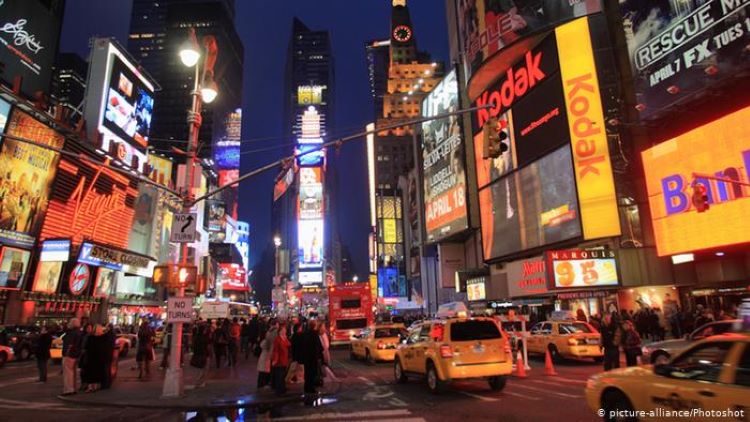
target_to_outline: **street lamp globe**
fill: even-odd
[[[188,67],[192,67],[196,65],[200,57],[200,53],[190,40],[184,42],[181,47],[179,52],[180,58],[183,64]]]
[[[273,240],[276,247],[280,247],[282,243],[281,238],[279,236],[275,236]]]
[[[358,276],[356,275],[354,275],[352,279],[354,283],[355,282],[358,282],[359,280]]]
[[[218,86],[212,78],[203,84],[201,88],[201,94],[202,98],[205,103],[211,103],[217,97],[218,93]]]

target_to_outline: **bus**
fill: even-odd
[[[350,342],[353,335],[374,323],[374,317],[372,307],[371,291],[369,283],[347,283],[328,287],[330,334],[331,332],[331,344],[345,344]]]

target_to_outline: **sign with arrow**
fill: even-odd
[[[196,241],[197,213],[178,213],[174,215],[172,223],[170,237],[170,242],[183,243],[192,243]]]

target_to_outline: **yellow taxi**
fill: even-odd
[[[426,378],[428,388],[434,393],[438,393],[445,389],[450,381],[462,379],[486,378],[492,390],[498,391],[503,389],[512,370],[512,356],[508,337],[494,319],[485,317],[453,317],[444,319],[423,321],[410,330],[407,340],[397,349],[394,361],[394,375],[397,382],[401,383],[406,382],[409,376],[422,377]]]
[[[50,358],[52,362],[56,364],[62,362],[63,338],[64,334],[58,336],[53,338],[51,345],[50,352]]]
[[[585,393],[589,407],[606,420],[636,420],[626,418],[626,413],[633,414],[640,420],[662,420],[673,417],[688,420],[750,420],[750,335],[733,333],[715,336],[699,342],[676,356],[667,364],[622,368],[594,375],[588,380]]]
[[[364,359],[369,363],[374,363],[378,361],[393,361],[397,346],[401,342],[402,338],[406,338],[407,333],[403,324],[389,324],[385,325],[377,325],[363,329],[360,333],[352,338],[350,352],[351,359]]]
[[[536,323],[531,329],[530,335],[527,339],[527,347],[528,353],[545,354],[549,350],[552,360],[558,362],[564,358],[592,358],[597,362],[601,361],[603,354],[601,347],[601,335],[594,327],[587,323],[573,320],[553,320]]]

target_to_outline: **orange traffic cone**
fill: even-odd
[[[517,371],[515,375],[519,378],[526,378],[527,376],[525,367],[525,363],[523,360],[523,358],[520,350],[518,350],[516,359],[516,363]]]
[[[545,375],[549,376],[553,376],[557,375],[552,362],[551,355],[549,349],[546,350],[545,359]]]

